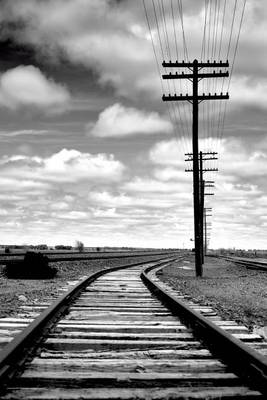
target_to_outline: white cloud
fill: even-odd
[[[6,174],[0,177],[0,189],[1,193],[9,192],[13,192],[17,193],[20,192],[24,193],[41,194],[45,192],[52,187],[49,184],[49,183],[38,181],[29,177],[24,177],[18,171],[18,177]]]
[[[88,213],[81,211],[74,211],[74,210],[69,212],[63,213],[58,213],[60,212],[54,213],[51,215],[55,218],[70,220],[84,220],[88,218]]]
[[[18,179],[34,179],[38,181],[65,183],[77,182],[81,180],[98,182],[109,181],[107,182],[120,180],[124,171],[124,165],[119,161],[114,159],[114,155],[99,154],[93,155],[89,153],[82,153],[76,150],[71,150],[63,149],[47,158],[24,156],[19,156],[3,157],[0,163],[4,169],[4,173],[6,177],[12,177]]]
[[[188,198],[188,196],[184,189],[186,188],[179,182],[164,182],[154,179],[137,177],[132,180],[124,184],[123,185],[123,189],[131,192],[140,193],[138,192],[145,193],[155,193],[168,194],[173,193],[177,194],[182,198]]]
[[[185,166],[185,162],[183,161],[184,157],[183,153],[181,153],[181,142],[175,139],[170,140],[162,141],[155,144],[151,149],[149,153],[149,157],[152,162],[156,164],[159,164],[173,166],[178,166],[184,170]]]
[[[154,95],[160,93],[159,79],[153,55],[149,32],[145,23],[143,6],[135,2],[99,0],[48,0],[44,2],[36,2],[36,0],[14,0],[2,6],[2,20],[8,22],[4,30],[19,43],[26,43],[36,48],[39,53],[58,59],[62,53],[73,63],[82,64],[97,71],[100,82],[104,84],[111,82],[120,94],[129,97],[146,94]],[[250,75],[255,71],[261,70],[261,76],[266,76],[266,60],[265,53],[261,50],[266,46],[265,21],[266,7],[265,2],[253,0],[247,3],[245,17],[245,22],[242,27],[238,57],[241,61],[235,70]],[[204,7],[204,2],[188,1],[184,4],[184,25],[190,58],[198,54],[201,47],[202,35],[199,34],[199,25],[204,23],[205,16]],[[226,9],[221,50],[221,58],[225,60],[227,51],[234,5],[230,4]],[[159,63],[162,58],[161,47],[158,42],[156,21],[153,17],[153,8],[151,2],[146,2]],[[172,14],[170,8],[170,4],[166,4],[165,22],[159,14],[158,21],[160,32],[164,32],[164,22],[172,28]],[[172,58],[176,57],[176,49],[174,35],[170,31],[169,42]],[[182,30],[177,28],[178,51],[182,51]],[[233,40],[234,44],[238,33],[238,22],[234,25]],[[240,20],[242,8],[237,9],[236,21]],[[234,46],[232,45],[230,55],[230,64],[232,62]],[[168,59],[165,46],[163,46],[164,58]],[[219,26],[223,15],[220,7],[219,20]],[[175,17],[179,23],[179,15],[176,8]]]
[[[51,133],[52,132],[48,130],[34,129],[20,129],[22,130],[6,131],[0,131],[0,136],[3,137],[13,137],[29,135],[42,135]]]
[[[104,191],[100,192],[95,192],[97,191],[90,192],[89,201],[98,206],[109,208],[115,208],[121,210],[129,210],[130,214],[134,216],[141,214],[142,216],[146,215],[148,217],[151,211],[146,211],[153,209],[158,210],[169,209],[177,206],[177,196],[169,193],[158,192],[156,197],[153,191],[142,191],[140,187],[137,191],[132,190],[131,184],[129,189],[130,189],[128,194],[123,193],[118,195],[111,192]],[[154,191],[158,189],[154,187]],[[185,197],[187,198],[187,194]]]
[[[138,134],[151,134],[171,132],[172,130],[172,126],[171,122],[162,117],[157,112],[146,112],[133,108],[124,107],[123,105],[117,103],[107,108],[99,114],[99,118],[90,130],[90,133],[95,136],[102,137],[115,137],[128,136]]]
[[[231,84],[231,88],[230,97],[231,101],[237,105],[243,105],[261,108],[267,110],[267,79],[252,80],[245,76],[238,77],[234,78]]]
[[[51,209],[53,210],[57,210],[61,211],[64,210],[68,210],[70,206],[67,202],[61,201],[57,201],[59,202],[53,202],[50,206]]]
[[[222,140],[220,156],[221,161],[222,165],[223,174],[227,174],[230,176],[241,177],[246,178],[247,182],[256,178],[257,177],[266,176],[267,172],[267,149],[263,147],[261,143],[256,143],[252,146],[247,148],[245,145],[245,141],[232,137]]]
[[[93,210],[93,215],[98,218],[121,218],[121,215],[117,214],[116,209],[117,208],[100,209],[98,208]]]
[[[134,203],[134,199],[124,194],[117,195],[113,195],[109,192],[105,191],[101,192],[92,191],[94,192],[90,192],[89,197],[89,201],[93,201],[102,206],[113,208],[122,207],[128,207],[133,205]]]
[[[184,171],[189,165],[185,161],[185,157],[186,159],[185,153],[192,153],[192,146],[191,139],[189,144],[188,138],[182,138],[180,137],[175,139],[159,141],[153,146],[151,148],[149,152],[149,159],[155,164],[166,166],[170,168],[176,167],[179,172]],[[214,151],[218,146],[218,139],[216,138],[209,137],[204,139],[200,138],[199,141],[199,149],[204,152],[207,151]]]
[[[142,159],[135,151],[141,143],[130,139],[132,147],[129,158],[128,183],[123,180],[124,166],[114,156],[66,150],[45,157],[13,156],[0,159],[0,183],[1,217],[9,223],[1,229],[6,238],[21,241],[21,231],[25,240],[36,240],[43,234],[43,241],[53,242],[60,237],[64,243],[80,236],[88,239],[89,244],[145,244],[164,245],[189,243],[192,236],[192,174],[185,174],[184,154],[186,147],[191,148],[189,127],[188,144],[183,140],[166,140],[155,144],[145,158],[143,148],[142,157],[152,163],[134,163],[132,158]],[[160,86],[148,30],[145,24],[142,5],[132,1],[86,0],[48,0],[44,2],[33,0],[5,1],[1,10],[3,21],[8,22],[2,31],[17,43],[32,45],[40,61],[44,55],[61,62],[61,55],[71,63],[88,68],[92,82],[83,88],[81,81],[74,89],[88,92],[70,101],[64,97],[64,87],[52,81],[35,67],[21,67],[13,70],[13,75],[3,74],[6,91],[5,105],[14,109],[32,107],[48,110],[70,107],[74,115],[79,110],[80,126],[86,118],[96,118],[95,113],[113,103],[101,113],[96,123],[88,127],[92,135],[100,137],[113,137],[170,132],[170,123],[159,113],[150,110],[160,110]],[[266,58],[263,49],[266,42],[266,19],[263,15],[267,5],[261,0],[248,0],[236,65],[230,90],[231,105],[245,108],[246,112],[235,117],[242,118],[243,126],[236,119],[236,125],[226,126],[228,135],[244,132],[244,142],[231,140],[223,141],[219,176],[215,180],[215,196],[206,197],[207,204],[214,205],[215,237],[219,246],[227,236],[231,245],[237,242],[242,232],[249,232],[251,240],[244,245],[250,246],[253,239],[267,246],[262,223],[266,220],[266,164],[267,144],[259,143],[257,127],[261,125],[263,134],[264,122],[257,123],[266,108]],[[184,21],[190,58],[199,53],[202,37],[199,33],[199,22],[204,22],[203,1],[187,0],[184,4]],[[18,113],[18,119],[10,124],[13,130],[10,135],[32,142],[34,138],[25,135],[41,135],[34,142],[43,141],[46,120],[36,125],[40,130],[32,130],[16,125],[22,113]],[[223,42],[222,60],[226,51],[233,4],[228,7]],[[157,52],[160,52],[151,1],[148,6]],[[191,119],[191,105],[181,107],[183,119]],[[244,145],[249,132],[256,136],[250,147]],[[176,81],[169,91],[186,92],[183,82],[181,91]],[[49,149],[66,139],[58,138],[49,142]],[[132,108],[115,103],[129,98]],[[70,120],[61,121],[68,129],[77,122]],[[177,135],[181,135],[185,126],[177,123]],[[166,14],[168,27],[172,26],[171,12]],[[4,149],[8,154],[24,154],[24,151],[11,151]],[[238,25],[234,25],[233,43],[235,41]],[[217,144],[209,140],[211,150],[215,150]],[[163,21],[159,21],[161,32],[165,31]],[[164,80],[165,92],[169,93],[168,84]],[[101,91],[96,88],[96,83],[103,85]],[[7,136],[4,125],[1,137]],[[84,145],[83,141],[77,139],[78,146]],[[154,137],[146,137],[146,145]],[[200,140],[200,148],[205,151],[204,144]],[[207,83],[201,83],[199,93]],[[5,235],[9,228],[13,236]],[[70,79],[63,72],[62,79]],[[205,114],[200,113],[200,124]],[[173,42],[170,51],[175,54]],[[115,231],[113,218],[117,218]],[[183,45],[179,35],[178,45]],[[102,139],[100,145],[108,146]],[[70,228],[66,234],[66,222]],[[215,113],[211,106],[211,117]],[[18,225],[22,229],[17,233]],[[92,85],[92,92],[87,90]],[[94,144],[99,145],[95,138]]]
[[[99,75],[99,82],[103,84],[112,83],[120,94],[125,95],[135,94],[135,84],[143,73],[149,75],[151,71],[151,63],[153,63],[153,54],[151,45],[144,32],[144,22],[140,27],[140,8],[137,8],[138,18],[135,14],[137,10],[129,4],[125,6],[124,2],[110,2],[106,0],[75,0],[71,1],[59,0],[49,0],[39,3],[34,0],[14,1],[2,8],[2,15],[5,22],[12,22],[16,29],[9,29],[8,23],[6,29],[10,36],[14,37],[17,42],[33,46],[39,53],[57,60],[64,54],[72,63],[81,64],[96,70]]]
[[[21,66],[8,70],[1,75],[0,80],[0,104],[5,107],[16,109],[23,106],[51,109],[53,108],[53,112],[61,110],[65,108],[70,98],[70,95],[67,89],[63,86],[54,82],[53,80],[46,78],[44,74],[36,67],[30,65],[28,66]]]
[[[154,177],[159,180],[164,182],[172,180],[174,181],[187,182],[191,182],[192,179],[190,175],[185,173],[185,171],[180,169],[171,167],[166,167],[168,168],[158,168],[154,170]]]

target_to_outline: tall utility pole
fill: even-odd
[[[199,177],[198,146],[198,113],[199,103],[205,100],[214,100],[229,99],[228,93],[224,95],[222,94],[208,94],[198,95],[198,82],[204,78],[208,78],[229,77],[229,72],[216,72],[214,69],[212,73],[199,73],[200,70],[204,68],[224,68],[229,67],[229,63],[218,62],[199,62],[196,59],[192,62],[163,62],[162,64],[164,68],[187,68],[193,73],[185,74],[171,73],[163,75],[163,79],[189,79],[192,83],[192,95],[185,95],[180,94],[180,96],[170,94],[167,96],[163,95],[162,100],[165,101],[188,101],[193,105],[192,118],[192,139],[193,161],[194,212],[194,226],[195,248],[195,268],[197,277],[202,277],[201,246],[201,226],[200,203],[200,181]]]

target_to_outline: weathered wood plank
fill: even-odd
[[[211,354],[208,350],[204,349],[197,349],[195,350],[191,349],[187,350],[181,349],[166,349],[165,347],[160,350],[159,349],[139,350],[130,350],[126,351],[118,348],[118,351],[99,351],[97,352],[85,350],[85,351],[74,352],[62,351],[42,351],[39,357],[42,358],[60,359],[64,358],[71,359],[105,359],[128,359],[151,359],[155,360],[160,359],[166,359],[170,360],[175,359],[181,360],[182,359],[208,359],[213,358]]]
[[[46,340],[43,345],[43,348],[49,349],[60,350],[71,350],[76,351],[82,349],[106,350],[111,349],[113,350],[118,349],[137,349],[137,350],[153,348],[159,348],[186,349],[198,349],[203,347],[199,342],[195,341],[166,341],[156,340],[152,341],[144,340],[117,340],[75,339],[60,339],[52,338]]]
[[[167,400],[201,399],[218,400],[224,399],[232,400],[236,399],[259,400],[264,398],[259,393],[242,386],[228,387],[215,387],[211,388],[203,386],[195,387],[174,387],[164,388],[156,386],[148,388],[107,388],[84,388],[67,389],[61,388],[51,388],[47,387],[41,388],[22,388],[16,387],[9,390],[2,400],[12,400],[16,399],[21,400],[81,400],[149,400]]]
[[[70,313],[80,313],[84,315],[87,315],[90,319],[95,316],[98,318],[102,317],[103,318],[120,318],[125,319],[129,318],[129,320],[137,319],[140,318],[140,320],[145,319],[153,319],[153,317],[157,317],[155,319],[159,317],[169,317],[173,318],[172,314],[168,313],[169,312],[149,311],[136,311],[120,310],[97,310],[85,309],[87,308],[82,309],[74,307],[70,307]]]
[[[248,333],[249,334],[243,333],[233,333],[233,336],[243,341],[248,342],[262,342],[263,340],[264,339],[260,336],[256,334]]]
[[[139,333],[137,332],[145,333],[147,332],[163,334],[179,332],[185,332],[183,331],[192,332],[184,326],[180,325],[181,326],[175,326],[173,327],[169,326],[137,325],[127,324],[129,325],[104,325],[82,324],[74,324],[76,323],[68,324],[63,324],[59,323],[56,328],[60,328],[63,331],[73,331],[78,330],[76,331],[99,332],[128,332]]]
[[[70,309],[72,310],[85,311],[90,311],[100,313],[121,312],[126,313],[134,313],[138,315],[141,314],[148,314],[159,313],[165,315],[165,314],[170,315],[170,312],[166,311],[166,309],[158,307],[129,307],[125,306],[119,307],[115,306],[107,307],[96,307],[89,305],[79,305],[73,304]]]
[[[136,299],[129,299],[125,298],[122,304],[121,298],[110,298],[108,301],[105,296],[101,301],[98,299],[93,298],[95,297],[84,297],[86,298],[80,297],[77,301],[77,302],[88,303],[95,305],[108,305],[112,304],[117,305],[123,304],[136,305],[153,305],[151,306],[156,305],[161,306],[161,303],[157,301],[149,299],[138,300]]]
[[[0,329],[0,337],[3,337],[14,336],[20,333],[22,329]]]
[[[163,320],[158,320],[144,321],[140,319],[138,320],[130,321],[117,319],[115,320],[109,320],[107,319],[92,321],[92,319],[73,319],[68,315],[66,315],[65,318],[60,320],[59,324],[67,324],[74,323],[78,325],[79,324],[84,324],[103,325],[107,325],[115,327],[119,325],[122,326],[128,326],[132,327],[141,325],[145,327],[145,326],[166,327],[178,327],[183,326],[180,321],[173,318],[169,320],[165,321],[165,319]]]
[[[0,337],[0,345],[5,345],[10,342],[13,338],[14,337]]]
[[[24,385],[29,387],[37,385],[40,386],[47,384],[59,387],[98,387],[101,385],[116,387],[138,387],[142,386],[149,387],[154,386],[167,387],[175,385],[184,386],[198,386],[202,384],[213,386],[236,386],[241,384],[240,379],[235,375],[231,373],[197,373],[192,372],[162,373],[125,373],[121,372],[117,373],[96,373],[85,371],[81,371],[77,372],[73,371],[38,371],[26,370],[21,376],[16,379],[14,384]]]
[[[65,370],[77,371],[104,372],[127,372],[154,373],[158,373],[195,372],[203,373],[206,372],[227,372],[227,367],[219,361],[210,359],[202,360],[197,359],[181,360],[171,360],[167,359],[155,360],[134,359],[130,360],[124,359],[108,359],[100,360],[72,359],[68,360],[64,359],[49,359],[35,358],[28,366],[29,370],[40,372],[43,371],[54,371],[56,370],[62,372]]]
[[[137,305],[138,304],[132,303],[133,304],[125,303],[125,302],[122,304],[118,303],[116,304],[112,303],[108,304],[100,303],[102,304],[93,304],[90,302],[79,302],[81,301],[73,303],[73,306],[87,308],[98,311],[99,310],[108,310],[112,309],[114,310],[143,311],[151,310],[156,311],[165,311],[166,313],[166,309],[162,306],[158,305],[144,304],[142,305],[141,303]]]
[[[32,322],[33,319],[25,318],[18,318],[8,317],[6,318],[1,318],[0,320],[1,324],[2,322],[4,323],[8,322],[11,323],[15,322],[13,323],[27,323]]]
[[[48,338],[56,338],[60,339],[63,338],[86,339],[123,340],[146,340],[150,341],[157,340],[167,341],[178,340],[193,340],[193,336],[192,333],[184,332],[179,332],[174,334],[170,334],[162,333],[164,334],[156,333],[157,334],[151,333],[136,333],[102,332],[84,332],[80,331],[78,332],[68,331],[64,331],[57,329],[56,331],[49,334]]]
[[[0,328],[1,330],[6,329],[12,329],[23,328],[27,326],[28,326],[29,323],[0,323]]]
[[[167,321],[175,321],[172,315],[167,313],[166,314],[156,313],[147,314],[141,313],[135,313],[127,314],[129,313],[110,312],[102,313],[94,312],[96,313],[80,310],[73,310],[71,308],[68,315],[73,319],[75,318],[80,319],[103,320],[107,319],[115,321],[121,320],[132,321],[140,321],[142,324],[142,321],[157,321],[157,320],[161,321],[163,317]]]

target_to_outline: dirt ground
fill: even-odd
[[[153,256],[149,257],[135,257],[123,259],[118,258],[101,260],[58,262],[50,265],[57,267],[58,273],[54,279],[27,280],[17,279],[7,279],[0,269],[0,317],[15,316],[18,311],[18,307],[22,305],[25,302],[39,301],[44,301],[52,296],[58,297],[59,293],[59,289],[68,281],[75,280],[90,274],[109,267],[142,261],[143,260],[154,259],[158,257]],[[20,296],[25,296],[23,301]]]
[[[211,257],[207,257],[203,268],[204,272],[202,278],[195,278],[194,261],[194,256],[190,255],[182,261],[177,262],[171,266],[164,268],[158,277],[183,293],[189,295],[196,300],[211,306],[225,319],[231,319],[243,324],[252,329],[258,326],[267,326],[267,273],[263,271],[250,270],[242,266],[238,266],[230,262],[224,260]]]

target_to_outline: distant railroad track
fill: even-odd
[[[159,250],[156,249],[152,250],[151,249],[147,250],[140,250],[142,249],[136,250],[114,250],[86,251],[79,252],[78,250],[57,250],[51,251],[35,249],[28,249],[27,251],[31,251],[41,253],[45,255],[62,255],[89,254],[111,254],[118,253],[116,254],[131,253],[150,253],[162,251],[160,252],[166,252],[166,250],[165,249]],[[8,253],[0,252],[0,257],[12,257],[17,256],[17,257],[21,256],[21,257],[25,256],[26,252],[26,251],[15,251]],[[169,250],[169,252],[171,251],[173,250]]]
[[[174,254],[180,251],[161,251],[159,252],[145,251],[143,252],[129,252],[128,254],[124,254],[127,252],[117,252],[119,253],[111,252],[84,252],[80,253],[76,252],[72,253],[62,253],[59,257],[59,253],[42,253],[48,257],[49,263],[54,262],[70,261],[89,260],[107,259],[118,258],[142,257],[147,257],[169,254],[173,252]],[[26,254],[20,255],[12,255],[11,253],[7,259],[5,255],[0,255],[0,265],[9,265],[14,263],[14,261],[23,263],[23,256]]]
[[[0,324],[11,331],[25,327],[0,353],[0,378],[4,388],[1,399],[51,399],[114,399],[184,399],[189,398],[216,399],[263,399],[261,392],[267,394],[267,361],[254,349],[266,348],[267,344],[252,339],[249,347],[236,338],[241,329],[235,323],[223,321],[206,306],[188,306],[180,299],[167,291],[155,275],[156,270],[173,262],[178,257],[166,256],[156,260],[115,267],[91,275],[78,284],[47,308],[41,304],[28,305],[28,312],[32,313],[32,321],[29,326],[21,320],[9,318],[0,320]],[[46,308],[35,320],[36,313],[41,311]],[[226,332],[231,332],[235,337]]]
[[[253,259],[244,258],[231,256],[219,256],[219,258],[223,258],[227,260],[246,267],[250,269],[265,271],[267,272],[267,260],[266,262],[253,260]]]

